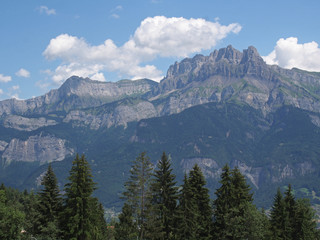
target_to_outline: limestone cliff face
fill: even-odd
[[[49,114],[50,112],[63,111],[67,112],[73,109],[80,109],[99,106],[109,102],[112,102],[124,98],[132,96],[141,95],[147,92],[158,83],[145,79],[135,81],[125,80],[113,83],[114,82],[105,82],[93,81],[87,78],[86,79],[74,76],[67,80],[59,89],[53,90],[42,96],[26,100],[19,100],[13,99],[5,100],[0,102],[0,116],[13,114],[17,115],[34,114]]]
[[[256,167],[250,166],[243,162],[236,160],[230,162],[230,168],[238,168],[243,175],[247,178],[256,189],[258,189],[263,185],[267,183],[271,183],[275,184],[279,183],[284,180],[293,179],[297,176],[304,176],[311,173],[314,173],[316,170],[311,162],[308,161],[296,164],[271,164],[267,166],[261,167]],[[217,162],[213,159],[209,158],[193,158],[189,159],[181,159],[180,165],[184,172],[189,172],[196,163],[201,169],[206,179],[214,179],[217,181],[219,180],[221,175],[223,166],[219,166]],[[271,171],[273,174],[269,175]]]
[[[164,95],[168,95],[168,99],[160,108],[161,112],[169,113],[179,112],[193,105],[201,104],[209,102],[224,102],[228,101],[244,103],[261,110],[266,113],[273,111],[284,104],[315,112],[320,112],[320,74],[308,72],[297,69],[288,70],[275,66],[267,65],[253,46],[241,52],[229,46],[215,51],[208,56],[198,55],[191,59],[187,58],[179,63],[177,62],[169,68],[166,78],[157,86],[153,89],[154,99],[160,98]]]
[[[26,118],[21,116],[13,115],[8,115],[3,118],[3,126],[7,128],[11,128],[23,131],[32,131],[42,127],[50,126],[55,125],[58,123],[54,120],[47,119],[43,117],[37,118]]]
[[[145,79],[136,81],[122,80],[118,82],[100,82],[74,76],[68,79],[59,89],[53,90],[42,96],[26,100],[11,99],[0,102],[0,125],[6,129],[12,129],[23,132],[29,132],[29,140],[19,140],[19,137],[0,138],[0,153],[3,152],[2,157],[8,164],[12,161],[39,161],[44,156],[43,151],[50,154],[49,161],[59,160],[73,151],[60,144],[55,147],[46,148],[43,144],[49,140],[38,135],[41,130],[47,128],[64,124],[69,124],[73,127],[84,127],[95,130],[107,128],[114,126],[127,126],[129,122],[133,122],[153,117],[159,117],[178,113],[193,106],[211,102],[229,102],[247,105],[262,111],[265,116],[269,113],[284,105],[291,105],[298,108],[315,112],[309,115],[315,125],[320,126],[319,116],[316,114],[320,112],[320,74],[308,72],[297,69],[288,70],[275,66],[267,65],[253,46],[241,52],[229,46],[213,52],[208,56],[197,55],[192,58],[187,58],[170,66],[166,77],[159,83]],[[56,146],[53,144],[48,142],[48,146]],[[54,134],[49,139],[55,139]],[[286,174],[290,173],[289,169]]]
[[[65,157],[74,153],[74,150],[66,146],[66,140],[61,139],[51,136],[47,136],[37,135],[35,136],[31,136],[26,140],[22,140],[14,138],[10,142],[5,148],[2,158],[4,162],[4,165],[8,165],[12,162],[37,162],[40,164],[42,164],[54,161],[62,161]]]

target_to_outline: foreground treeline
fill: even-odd
[[[23,194],[14,189],[8,188],[1,184],[0,193],[0,239],[7,240],[29,239],[46,240],[68,239],[69,240],[98,240],[107,239],[107,231],[103,208],[97,198],[92,197],[92,194],[95,189],[95,184],[93,181],[90,168],[84,156],[79,157],[78,154],[74,161],[68,178],[69,182],[65,186],[63,196],[58,186],[56,177],[50,164],[42,180],[43,189],[37,193],[24,191]]]
[[[222,169],[220,182],[221,186],[215,191],[216,199],[211,201],[204,177],[200,168],[196,165],[185,175],[182,186],[177,186],[170,161],[164,152],[155,169],[145,153],[141,153],[133,163],[123,196],[125,201],[118,222],[108,228],[105,221],[103,208],[98,199],[92,196],[95,187],[88,162],[83,155],[74,159],[67,183],[64,187],[62,195],[58,186],[56,177],[50,165],[42,180],[42,189],[36,193],[21,192],[1,185],[0,190],[0,239],[13,240],[26,239],[49,240],[57,239],[74,240],[100,240],[104,239],[129,240],[212,240],[238,239],[259,240],[309,240],[320,239],[316,224],[315,215],[308,201],[303,199],[295,200],[290,184],[283,195],[279,189],[274,198],[273,206],[268,214],[254,206],[252,193],[244,177],[237,168],[231,170],[227,165]]]
[[[258,210],[253,203],[253,197],[244,177],[237,168],[232,170],[226,165],[222,170],[220,182],[221,186],[215,191],[216,199],[211,202],[205,180],[200,168],[196,164],[185,178],[181,187],[176,186],[175,176],[172,172],[170,161],[164,152],[155,170],[144,152],[134,162],[130,172],[130,176],[125,185],[126,190],[123,195],[125,202],[115,228],[114,236],[116,240],[157,239],[165,240],[176,239],[174,240],[238,239],[261,240],[320,239],[316,224],[315,215],[308,201],[294,198],[290,184],[283,196],[279,189],[275,196],[272,208],[268,215],[262,210]]]

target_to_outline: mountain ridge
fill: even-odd
[[[183,171],[188,170],[192,164],[197,163],[202,167],[210,186],[217,186],[216,179],[224,163],[239,167],[259,194],[262,202],[265,193],[276,184],[283,184],[290,180],[301,186],[306,183],[310,188],[316,188],[313,183],[302,182],[311,177],[315,177],[320,166],[316,145],[320,126],[320,73],[309,72],[298,69],[283,69],[275,65],[267,65],[253,46],[241,52],[229,45],[206,56],[198,55],[175,63],[169,67],[166,77],[159,83],[146,79],[134,81],[126,80],[115,82],[101,82],[74,76],[66,80],[60,88],[53,90],[42,96],[26,100],[15,99],[0,101],[0,154],[2,162],[0,169],[0,181],[20,187],[36,188],[35,181],[41,174],[46,164],[51,163],[58,169],[61,176],[66,176],[65,170],[76,152],[85,153],[92,161],[92,167],[97,180],[104,182],[114,181],[114,186],[107,186],[99,192],[108,206],[115,200],[120,191],[130,165],[130,161],[142,151],[148,150],[153,159],[159,157],[164,149],[172,155],[174,166]],[[177,170],[176,175],[182,177],[182,171]],[[27,173],[21,173],[23,168],[29,169]],[[107,196],[109,190],[111,197]]]

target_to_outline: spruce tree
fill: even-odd
[[[154,239],[164,239],[168,240],[172,239],[173,235],[174,223],[174,216],[177,204],[177,189],[175,180],[175,176],[172,172],[171,165],[170,161],[164,151],[160,160],[157,165],[155,172],[153,181],[151,185],[151,206],[148,212],[148,221],[150,221],[148,231],[152,235]]]
[[[95,184],[92,179],[91,170],[87,161],[83,154],[80,158],[78,153],[72,164],[72,167],[70,171],[70,175],[68,178],[69,182],[65,186],[65,207],[63,213],[63,218],[64,234],[66,239],[75,240],[86,240],[95,239],[95,236],[100,235],[95,232],[101,230],[96,228],[95,229],[96,221],[91,215],[96,211],[91,208],[94,207],[99,207],[93,202],[97,202],[92,196],[92,194],[95,189]]]
[[[285,239],[289,239],[289,236],[286,236],[286,233],[289,226],[289,220],[285,204],[280,188],[278,188],[277,192],[274,198],[274,202],[271,210],[270,217],[270,224],[272,236],[272,239],[276,240]]]
[[[43,188],[39,194],[39,201],[38,205],[39,217],[39,234],[49,239],[55,239],[59,236],[60,232],[59,227],[59,215],[62,209],[62,200],[60,194],[59,188],[57,184],[57,180],[52,168],[50,164],[45,175],[42,180],[41,184],[43,185]]]
[[[303,240],[312,239],[317,240],[315,239],[320,239],[319,232],[319,230],[317,230],[317,226],[315,217],[315,213],[313,209],[312,209],[309,201],[305,199],[299,199],[296,201],[295,208],[295,221],[293,231],[293,236],[295,236],[291,239],[296,239]]]
[[[229,210],[231,209],[232,205],[231,195],[232,189],[232,182],[230,169],[228,165],[225,165],[222,170],[220,184],[222,185],[215,191],[216,198],[214,201],[214,216],[213,235],[218,239],[225,239],[227,235],[229,235],[228,231],[230,231],[229,226]]]
[[[288,239],[293,239],[295,236],[294,231],[295,225],[294,227],[295,222],[296,212],[295,199],[292,192],[292,188],[290,184],[289,184],[287,189],[284,194],[285,212],[288,219],[284,235],[288,237],[290,238]]]
[[[179,194],[179,202],[176,213],[175,218],[175,239],[196,240],[196,232],[199,227],[196,226],[200,223],[197,222],[199,216],[198,215],[196,201],[193,197],[193,192],[190,186],[188,178],[185,173],[183,184]]]
[[[213,233],[216,238],[221,239],[247,239],[253,234],[253,230],[247,223],[248,219],[257,217],[258,215],[256,207],[252,203],[253,200],[249,185],[246,182],[246,180],[237,167],[231,171],[227,164],[223,169],[221,176],[221,186],[216,191],[217,198],[214,202],[214,222],[213,226],[214,230]],[[253,216],[249,216],[248,214],[253,214]]]
[[[118,240],[136,240],[138,236],[138,233],[136,223],[134,220],[133,215],[132,208],[126,203],[125,203],[119,216],[119,221],[115,226],[115,239]]]
[[[199,166],[198,167],[197,163],[189,173],[189,178],[188,183],[189,181],[190,188],[193,194],[193,197],[196,203],[197,219],[197,223],[198,229],[196,229],[196,235],[197,239],[205,240],[206,239],[211,239],[212,214],[212,209],[210,203],[209,190],[205,187],[206,183],[205,179]]]
[[[139,233],[139,239],[144,239],[145,233],[147,213],[147,210],[150,206],[151,195],[150,190],[151,179],[153,168],[148,156],[143,151],[135,160],[130,171],[130,175],[129,179],[125,184],[126,191],[123,193],[123,197],[131,208],[133,217],[138,229]]]

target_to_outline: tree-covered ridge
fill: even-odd
[[[309,202],[304,199],[296,199],[291,184],[284,193],[278,190],[274,197],[274,202],[269,212],[257,208],[253,203],[253,196],[244,176],[237,167],[232,169],[226,164],[221,172],[219,186],[215,191],[216,198],[211,201],[205,178],[200,167],[196,164],[185,175],[182,185],[177,185],[171,164],[171,158],[164,151],[156,166],[152,165],[146,152],[142,152],[134,161],[122,197],[125,201],[122,210],[117,219],[107,226],[104,216],[104,210],[98,199],[92,195],[96,187],[89,164],[84,155],[75,157],[63,192],[59,189],[56,176],[50,164],[42,180],[42,190],[36,193],[20,192],[14,189],[5,187],[2,183],[0,190],[0,239],[18,239],[57,240],[61,239],[80,240],[177,240],[245,239],[254,240],[301,240],[320,239],[320,235],[317,227],[315,214]]]

